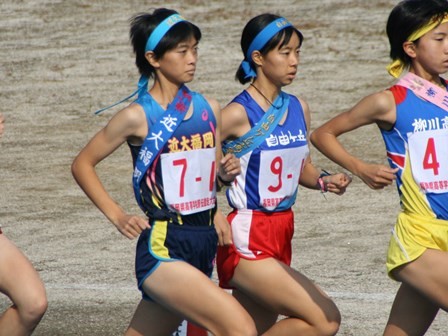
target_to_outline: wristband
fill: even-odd
[[[319,187],[322,193],[324,193],[328,191],[327,187],[323,179],[323,177],[332,175],[330,173],[324,170],[322,170],[322,172],[317,180],[317,184]]]
[[[319,187],[321,192],[324,193],[328,191],[322,177],[319,177],[317,181],[317,183]]]

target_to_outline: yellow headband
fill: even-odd
[[[409,42],[415,41],[427,33],[435,28],[440,24],[448,22],[448,12],[443,18],[441,22],[435,18],[431,19],[428,24],[420,28],[410,35],[407,40]],[[402,60],[398,59],[394,59],[392,63],[387,66],[387,70],[392,77],[398,78],[405,69],[405,65]]]

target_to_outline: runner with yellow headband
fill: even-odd
[[[437,15],[431,18],[425,25],[418,29],[414,32],[407,38],[407,42],[414,42],[441,24],[448,22],[448,14],[442,15]],[[407,60],[397,59],[391,55],[393,61],[387,68],[389,74],[398,79],[402,73],[405,69],[407,64]]]
[[[385,336],[424,335],[440,309],[448,311],[448,117],[448,100],[447,83],[440,75],[448,72],[448,0],[406,0],[401,2],[392,10],[387,23],[387,32],[391,48],[390,55],[394,61],[388,69],[392,76],[401,78],[389,89],[367,96],[351,109],[335,117],[314,131],[311,136],[311,141],[324,155],[356,175],[372,189],[382,189],[396,182],[402,209],[392,230],[386,262],[388,275],[401,284],[394,301],[384,333]],[[389,166],[381,164],[372,164],[350,154],[336,138],[344,134],[369,124],[375,124],[379,127],[385,144]],[[406,68],[408,73],[402,75]]]

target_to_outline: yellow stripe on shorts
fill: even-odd
[[[169,251],[165,245],[166,236],[167,238],[168,222],[166,221],[154,221],[153,224],[150,241],[150,248],[152,253],[158,257],[168,259],[170,258]]]

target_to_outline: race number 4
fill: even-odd
[[[408,137],[409,149],[409,153],[412,171],[413,176],[418,185],[427,192],[441,193],[448,191],[442,186],[447,184],[448,178],[448,129],[414,133]]]
[[[430,137],[432,138],[428,138],[428,140],[423,160],[423,168],[426,169],[432,169],[435,176],[439,175],[439,170],[440,164],[437,159],[437,154],[434,141],[434,138]]]

